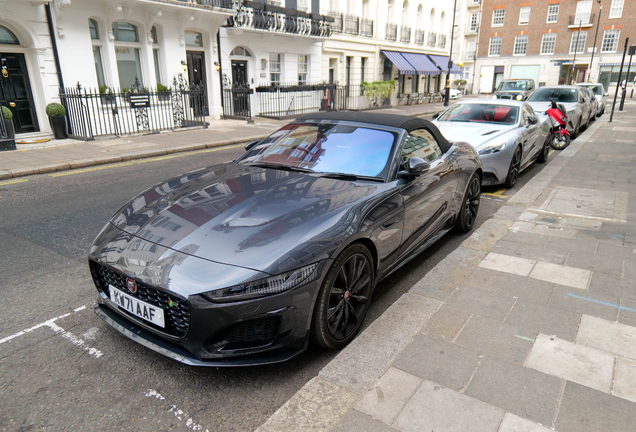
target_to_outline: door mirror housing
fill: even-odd
[[[434,120],[438,118],[440,116],[441,112],[437,112],[433,114],[432,119]]]
[[[536,116],[532,116],[528,118],[528,123],[531,125],[537,124],[538,122],[538,118]]]
[[[248,151],[258,144],[261,141],[259,140],[255,140],[250,142],[245,145],[245,150]]]
[[[416,177],[426,172],[430,169],[430,164],[425,160],[421,158],[417,157],[412,157],[408,159],[407,164],[406,170],[399,171],[398,174],[401,177]]]

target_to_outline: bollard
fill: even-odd
[[[632,88],[630,95],[630,99],[632,99],[634,94],[634,89]]]
[[[619,111],[623,111],[625,101],[626,97],[626,89],[623,91],[622,92],[621,99],[619,107]]]

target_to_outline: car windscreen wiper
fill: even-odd
[[[321,177],[331,178],[345,180],[350,180],[352,181],[361,179],[366,180],[379,181],[383,180],[376,177],[365,176],[361,176],[353,174],[343,173],[320,173]]]
[[[314,171],[310,169],[306,168],[289,166],[290,165],[279,164],[265,163],[261,163],[255,162],[257,163],[252,163],[244,164],[250,166],[268,168],[290,171],[308,173],[314,173]]]

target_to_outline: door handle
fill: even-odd
[[[13,108],[13,107],[17,107],[16,106],[15,102],[11,102],[10,101],[9,106]]]

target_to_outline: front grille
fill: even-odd
[[[126,282],[127,276],[99,263],[90,260],[90,267],[93,278],[99,290],[103,292],[110,298],[109,285],[111,285],[131,296],[160,308],[164,310],[164,316],[166,327],[162,328],[139,318],[120,307],[120,309],[136,320],[159,331],[175,337],[184,337],[188,331],[190,320],[190,307],[187,301],[177,296],[143,283],[137,280],[138,291],[134,294],[130,293],[126,286]]]
[[[512,99],[512,96],[508,95],[502,95],[498,97],[501,99]]]
[[[279,321],[278,317],[267,317],[239,323],[230,330],[226,338],[225,338],[228,343],[240,343],[273,340],[278,333]]]

